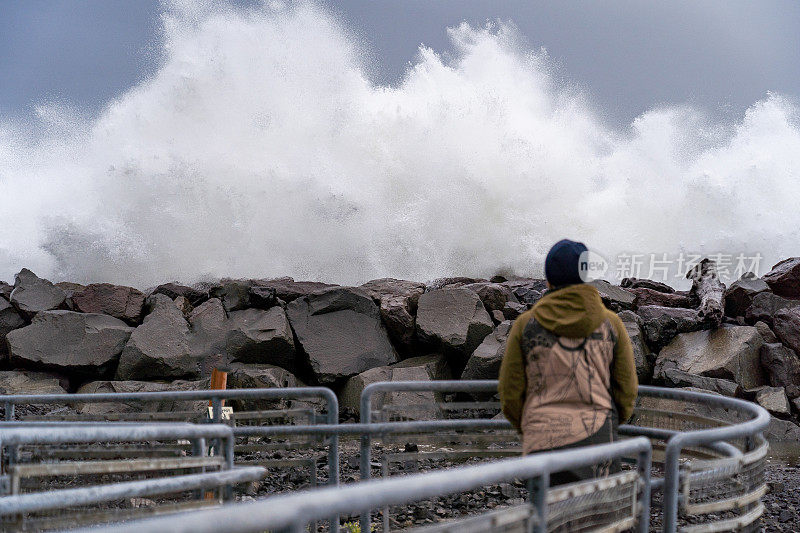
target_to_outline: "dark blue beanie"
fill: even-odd
[[[556,243],[550,250],[547,255],[545,262],[545,275],[548,282],[555,288],[562,287],[568,285],[583,283],[580,273],[580,258],[581,254],[588,251],[587,247],[582,243],[565,239]]]

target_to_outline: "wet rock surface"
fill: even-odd
[[[136,328],[131,335],[130,339],[122,352],[116,374],[117,380],[131,380],[195,378],[200,376],[199,360],[191,354],[189,342],[189,327],[184,316],[171,299],[162,294],[157,294],[152,297],[153,309],[145,318],[142,325]]]
[[[466,288],[447,288],[425,293],[420,297],[417,315],[417,335],[422,341],[439,348],[462,355],[464,361],[493,330],[493,322],[476,292]]]
[[[73,293],[71,297],[75,310],[85,313],[100,313],[109,315],[124,321],[130,325],[136,325],[141,323],[142,313],[146,295],[134,288],[103,283],[101,284],[91,284]]]
[[[660,352],[656,361],[656,375],[661,376],[668,368],[674,368],[690,374],[733,380],[744,388],[752,388],[766,384],[760,364],[760,350],[763,340],[755,328],[746,326],[721,327],[712,331],[707,330],[680,334]]]
[[[287,306],[287,314],[298,341],[307,358],[314,377],[319,383],[334,383],[369,369],[390,364],[397,361],[397,354],[380,319],[380,311],[371,298],[362,289],[348,288],[334,288],[298,298]]]
[[[37,313],[61,308],[65,304],[66,293],[47,279],[40,278],[28,269],[24,269],[15,276],[14,288],[9,297],[10,301],[18,311],[28,318],[32,318]]]
[[[12,362],[23,367],[49,369],[76,377],[106,374],[114,368],[133,330],[120,320],[107,315],[79,313],[71,311],[56,310],[39,312],[30,325],[10,332],[6,337]]]

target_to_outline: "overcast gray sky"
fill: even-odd
[[[396,83],[422,43],[440,51],[448,49],[445,28],[465,20],[478,25],[492,19],[512,20],[535,48],[544,46],[558,65],[560,76],[585,88],[601,113],[610,123],[624,124],[651,106],[670,103],[689,103],[702,106],[715,114],[739,114],[769,91],[800,96],[800,2],[765,0],[747,2],[735,0],[650,2],[634,1],[594,1],[568,2],[461,0],[349,0],[345,2],[326,1],[367,44],[372,53],[370,74],[377,83]],[[105,102],[152,72],[158,66],[160,3],[155,0],[0,0],[0,116],[23,118],[38,101],[59,101],[94,113]]]

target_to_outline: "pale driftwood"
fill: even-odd
[[[724,318],[724,301],[723,297],[725,286],[719,279],[716,263],[709,259],[705,258],[693,268],[687,272],[686,278],[692,280],[692,287],[689,294],[696,296],[700,303],[698,310],[699,316],[714,327],[720,327]]]

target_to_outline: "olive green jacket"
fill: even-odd
[[[518,317],[510,330],[505,355],[501,365],[499,380],[499,390],[503,413],[515,428],[522,432],[526,396],[537,387],[529,387],[528,376],[538,381],[541,377],[535,374],[535,368],[526,368],[530,359],[537,356],[530,353],[523,353],[523,332],[534,317],[539,325],[552,334],[565,340],[587,338],[594,334],[607,321],[611,326],[610,336],[613,340],[613,356],[609,353],[610,369],[602,369],[610,372],[609,392],[616,406],[620,422],[626,422],[632,414],[638,390],[638,382],[630,338],[620,318],[605,307],[595,287],[587,284],[578,284],[549,292],[530,310]],[[570,386],[566,382],[561,384],[558,376],[543,376],[557,386]],[[543,408],[540,401],[536,408]],[[564,405],[563,409],[569,409],[570,405]]]

